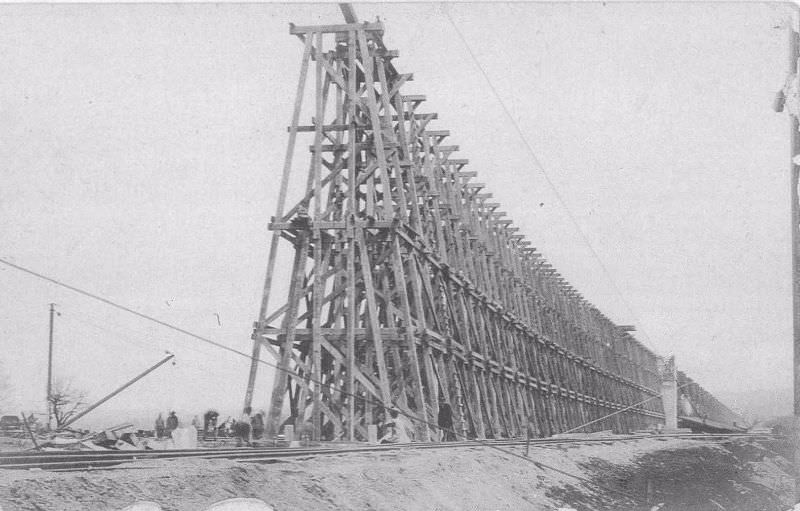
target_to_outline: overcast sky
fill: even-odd
[[[791,309],[787,118],[770,110],[773,95],[784,84],[787,62],[785,33],[776,27],[790,15],[786,4],[517,3],[437,4],[357,4],[361,19],[379,17],[386,23],[385,43],[401,53],[395,67],[415,75],[406,92],[427,94],[426,111],[440,113],[435,129],[450,129],[451,139],[523,233],[581,293],[617,323],[638,325],[637,337],[660,355],[676,354],[678,366],[709,390],[723,394],[791,386]],[[0,5],[0,256],[247,352],[258,309],[267,255],[267,223],[273,212],[303,45],[288,33],[288,24],[341,23],[336,4],[270,5]],[[98,398],[160,359],[167,348],[177,354],[177,365],[161,368],[108,404],[105,410],[168,410],[199,414],[210,405],[234,412],[242,403],[249,361],[0,265],[0,343],[3,371],[14,389],[7,411],[44,410],[49,302],[57,302],[55,373]],[[448,10],[562,198],[562,205],[443,11]],[[262,371],[255,406],[266,407],[270,371]],[[586,237],[579,235],[568,209]]]

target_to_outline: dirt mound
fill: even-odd
[[[267,464],[242,463],[225,460],[183,460],[133,463],[121,470],[73,473],[58,473],[11,471],[0,472],[0,505],[5,510],[119,510],[138,499],[157,502],[166,510],[197,510],[228,497],[260,498],[278,510],[320,510],[553,510],[567,506],[582,510],[624,510],[647,509],[678,494],[685,485],[697,483],[693,490],[661,509],[720,509],[709,502],[711,498],[727,509],[782,509],[772,506],[781,500],[766,500],[765,493],[769,486],[773,494],[790,479],[783,472],[785,460],[760,444],[735,443],[719,446],[695,441],[647,439],[634,442],[531,448],[531,462],[485,447],[424,450],[404,450],[383,454],[353,454]],[[749,507],[732,506],[733,491],[751,498]],[[515,452],[523,454],[525,448],[514,448]],[[740,467],[732,471],[722,466]]]
[[[657,450],[637,457],[632,464],[618,465],[597,458],[582,468],[593,474],[593,480],[638,496],[648,505],[659,505],[659,511],[689,511],[712,510],[741,511],[776,511],[790,508],[793,485],[789,443],[785,441],[766,441],[738,440],[713,445],[703,444],[687,448]]]

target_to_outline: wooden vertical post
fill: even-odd
[[[51,400],[53,380],[53,338],[54,324],[55,304],[51,302],[49,310],[49,331],[48,354],[47,377],[46,402],[47,408],[47,423],[48,429],[52,429],[52,422],[54,409]]]
[[[327,93],[327,87],[323,89],[323,60],[326,57],[318,54],[316,60],[316,71],[315,140],[313,169],[314,205],[313,215],[314,225],[312,230],[314,270],[312,300],[312,370],[314,391],[313,396],[312,419],[312,438],[315,442],[320,440],[321,430],[321,400],[322,396],[321,349],[321,321],[322,297],[324,290],[324,282],[322,262],[323,246],[322,234],[317,222],[322,221],[322,191],[321,178],[323,129],[325,117],[325,97]],[[323,47],[323,32],[316,33],[317,47],[320,51]]]
[[[301,232],[299,244],[296,249],[289,295],[289,306],[283,321],[284,340],[281,346],[279,365],[276,371],[272,391],[272,395],[265,425],[265,438],[274,438],[278,433],[283,405],[284,396],[286,392],[292,355],[296,333],[296,317],[301,288],[303,287],[304,274],[309,244],[307,235]]]
[[[794,432],[795,503],[800,503],[800,197],[798,197],[798,186],[800,179],[800,168],[794,160],[800,153],[800,141],[798,117],[798,112],[790,112],[790,189],[791,211],[792,275],[793,305],[793,340]],[[799,51],[798,46],[798,34],[795,28],[795,19],[793,15],[791,21],[787,26],[789,53],[789,79],[797,80]],[[793,86],[789,93],[798,93]],[[797,105],[797,97],[791,104]]]
[[[356,213],[358,209],[355,183],[357,179],[356,164],[357,157],[356,150],[356,58],[356,38],[354,30],[349,30],[348,35],[348,116],[348,205],[346,209],[347,266],[346,270],[347,286],[347,317],[346,326],[347,358],[346,369],[348,381],[347,389],[350,394],[348,401],[347,419],[348,427],[347,434],[350,441],[355,441],[355,413],[357,405],[356,398],[358,394],[355,385],[355,373],[356,355],[355,342],[356,312],[358,301],[356,294],[355,257],[356,257],[354,223]]]

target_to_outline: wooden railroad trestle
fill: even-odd
[[[627,432],[659,422],[662,416],[657,356],[587,302],[517,232],[481,184],[470,181],[477,173],[464,170],[469,161],[453,157],[459,146],[444,143],[450,132],[428,127],[438,114],[419,112],[424,96],[403,94],[400,89],[414,76],[398,72],[393,63],[398,54],[384,46],[382,22],[360,23],[345,9],[347,24],[290,28],[304,47],[276,214],[270,225],[272,236],[262,303],[253,334],[253,357],[244,406],[251,406],[262,348],[269,351],[283,370],[276,371],[266,421],[266,435],[273,438],[285,422],[306,430],[313,439],[367,439],[367,425],[376,423],[383,407],[393,405],[418,419],[418,439],[435,440],[440,432],[423,422],[436,424],[441,403],[451,406],[454,429],[472,438],[519,437],[530,427],[540,436],[561,432],[655,396],[651,400],[590,427]],[[301,151],[296,140],[301,133],[310,137],[305,186],[293,208],[285,209],[292,173]],[[313,73],[311,124],[300,125],[309,72]],[[270,297],[276,288],[288,289],[286,302],[268,313]],[[275,268],[279,250],[293,254],[291,269]]]

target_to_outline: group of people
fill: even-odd
[[[238,420],[229,416],[222,424],[218,422],[220,414],[215,410],[209,410],[203,415],[202,438],[206,439],[224,437],[234,437],[238,446],[246,445],[251,446],[253,441],[263,437],[265,426],[265,415],[263,411],[253,414],[251,407],[246,407]],[[406,443],[414,441],[416,436],[416,429],[411,420],[396,407],[387,408],[388,415],[381,414],[378,421],[378,429],[379,443]],[[452,441],[456,439],[453,429],[452,409],[449,404],[442,401],[439,405],[439,411],[437,422],[441,432],[441,441]],[[157,438],[171,438],[174,430],[178,428],[180,422],[175,412],[170,411],[165,421],[161,412],[155,422],[155,433]],[[196,415],[192,421],[192,425],[200,431],[200,420]]]
[[[165,438],[171,438],[174,430],[178,428],[179,424],[179,420],[175,412],[170,411],[165,422],[162,414],[160,412],[155,422],[155,434],[158,439]]]
[[[413,423],[409,417],[401,412],[398,408],[394,406],[388,409],[388,417],[382,414],[378,425],[379,443],[383,444],[394,443],[407,443],[415,440],[416,433],[416,429]],[[457,440],[454,428],[452,407],[443,400],[440,400],[437,420],[440,436],[439,440],[444,442]]]
[[[251,407],[246,407],[238,420],[230,417],[220,424],[218,424],[219,414],[216,410],[209,410],[204,414],[203,435],[205,439],[212,437],[215,439],[219,437],[235,437],[237,440],[237,446],[246,445],[252,445],[253,440],[257,440],[262,438],[264,431],[264,412],[259,412],[253,415]]]

